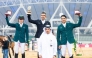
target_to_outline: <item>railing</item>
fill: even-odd
[[[64,3],[92,3],[92,1],[91,0],[0,0],[0,9],[2,7],[15,6],[20,5],[22,3],[24,5],[33,4],[37,4],[50,3],[60,3],[60,1],[62,1]]]

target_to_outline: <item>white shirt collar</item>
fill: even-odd
[[[66,27],[66,23],[62,23],[64,27]]]
[[[45,22],[45,20],[41,20],[42,22],[43,25]]]
[[[23,22],[21,25],[19,22],[20,27],[24,26],[23,25]]]

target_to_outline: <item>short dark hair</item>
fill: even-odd
[[[61,17],[63,17],[67,18],[67,16],[65,15],[61,15]]]
[[[24,15],[23,17],[22,15],[18,17],[18,19],[23,20],[24,20]]]
[[[42,12],[41,14],[46,14],[46,12]]]

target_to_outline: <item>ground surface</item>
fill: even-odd
[[[87,47],[86,48],[84,47],[82,48],[77,48],[76,54],[82,54],[82,56],[76,56],[74,51],[73,50],[74,58],[92,58],[92,46],[91,48]],[[37,58],[37,52],[35,51],[30,51],[32,50],[24,52],[26,53],[26,58]],[[0,47],[0,58],[4,58],[2,57],[3,53],[2,55],[2,49]],[[66,57],[68,58],[68,52],[66,50],[67,54],[66,52]],[[19,58],[21,58],[21,54],[19,52]]]

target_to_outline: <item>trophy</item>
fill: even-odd
[[[80,11],[75,11],[75,15],[79,15],[80,13]]]
[[[12,12],[9,10],[4,14],[7,16],[11,16]]]
[[[28,8],[27,14],[31,14],[31,6],[28,6],[27,10]]]

